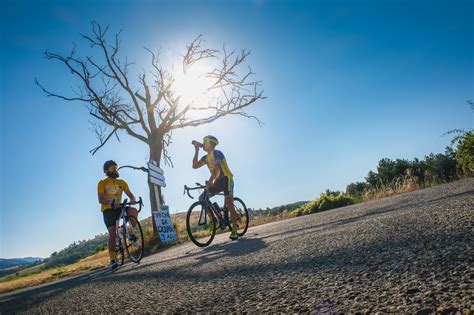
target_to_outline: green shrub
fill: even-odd
[[[291,216],[299,216],[328,210],[341,207],[347,206],[356,203],[355,198],[347,194],[337,193],[327,191],[326,193],[320,195],[320,197],[313,200],[299,207],[291,212]]]
[[[474,175],[474,132],[466,132],[459,140],[455,156],[455,158],[458,163],[459,167],[464,175],[470,176]]]

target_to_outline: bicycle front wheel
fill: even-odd
[[[134,217],[130,216],[125,219],[123,238],[125,249],[132,262],[138,263],[142,259],[144,251],[144,241],[143,234],[140,223]]]
[[[188,234],[192,242],[196,245],[200,247],[204,247],[209,245],[213,240],[215,236],[216,230],[216,220],[210,211],[206,211],[203,202],[199,201],[192,204],[187,213],[186,220],[186,226]]]

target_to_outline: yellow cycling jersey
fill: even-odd
[[[129,190],[128,184],[122,179],[117,179],[107,178],[98,182],[98,193],[105,193],[105,197],[110,200],[115,200],[115,206],[118,206],[122,201],[122,195],[123,191]],[[101,212],[111,208],[111,204],[101,204]]]
[[[213,170],[217,167],[219,168],[217,172],[217,176],[216,179],[217,179],[223,176],[227,176],[229,180],[233,178],[233,175],[230,170],[228,166],[225,158],[222,152],[218,150],[212,150],[214,151],[209,154],[209,153],[201,158],[201,161],[204,161],[207,165],[210,171],[213,172]]]

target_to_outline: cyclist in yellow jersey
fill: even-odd
[[[132,203],[136,203],[136,198],[131,192],[126,182],[122,179],[118,179],[119,175],[116,162],[109,160],[104,163],[103,170],[107,177],[98,183],[98,198],[101,205],[101,210],[103,214],[104,222],[108,230],[109,235],[108,244],[108,248],[110,260],[110,268],[113,270],[117,268],[118,264],[115,258],[116,223],[116,221],[120,216],[120,211],[119,207],[122,201],[122,193],[124,192],[130,199]],[[138,210],[132,207],[128,207],[127,210],[128,215],[137,218],[138,214]]]
[[[201,167],[207,165],[212,174],[206,184],[206,189],[210,196],[211,197],[220,192],[224,192],[225,199],[225,203],[230,213],[230,217],[232,225],[232,231],[230,235],[230,239],[235,240],[238,238],[237,231],[237,223],[238,215],[235,210],[233,196],[233,192],[234,184],[233,177],[223,153],[215,148],[218,143],[218,141],[216,137],[209,135],[203,138],[203,145],[196,141],[192,141],[195,147],[195,152],[193,160],[193,168],[196,169]],[[208,153],[198,160],[199,148],[202,147]]]

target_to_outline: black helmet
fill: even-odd
[[[214,143],[215,146],[219,144],[217,143],[219,143],[217,138],[211,135],[208,135],[203,138],[203,142],[207,141],[206,140],[212,143]]]
[[[103,166],[103,171],[106,172],[107,172],[108,168],[112,165],[118,166],[117,165],[117,163],[116,162],[112,160],[109,160],[105,162]]]

